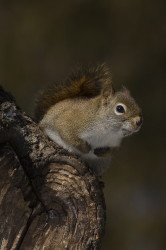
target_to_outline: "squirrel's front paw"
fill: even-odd
[[[95,148],[94,150],[94,154],[98,156],[98,157],[102,157],[103,156],[109,151],[110,151],[110,148],[108,147],[102,147],[104,148],[100,147],[102,148]]]
[[[90,152],[91,148],[91,146],[86,142],[84,142],[80,144],[78,148],[79,150],[80,151],[85,154]]]
[[[94,149],[94,154],[98,156],[99,157],[110,157],[117,151],[117,147],[110,147],[112,148],[108,147],[100,147],[102,148],[98,148]]]

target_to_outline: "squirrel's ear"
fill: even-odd
[[[113,96],[115,92],[112,86],[110,85],[109,85],[105,87],[102,92],[102,96],[105,100],[106,99],[109,97]]]
[[[124,86],[122,86],[122,91],[127,94],[130,95],[130,91]]]
[[[115,92],[112,86],[110,85],[109,85],[105,87],[102,92],[102,102],[104,106],[108,104],[110,99],[111,97],[112,99],[112,95],[113,96]]]

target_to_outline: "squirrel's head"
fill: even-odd
[[[143,121],[142,114],[141,110],[134,100],[130,94],[130,92],[124,87],[119,91],[115,92],[112,86],[108,86],[103,90],[102,95],[102,109],[104,110],[105,116],[108,126],[110,121],[112,130],[112,127],[114,131],[120,133],[122,137],[128,136],[140,130]]]

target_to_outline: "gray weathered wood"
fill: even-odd
[[[47,138],[31,118],[21,111],[16,105],[12,97],[1,88],[0,91],[0,249],[49,249],[99,249],[100,247],[105,225],[105,206],[102,188],[98,179],[79,159],[58,146]]]

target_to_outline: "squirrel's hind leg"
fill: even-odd
[[[91,147],[88,143],[77,136],[73,133],[68,133],[70,132],[65,133],[65,131],[63,131],[63,135],[62,137],[64,141],[71,146],[82,153],[85,154],[89,153],[91,149]]]

